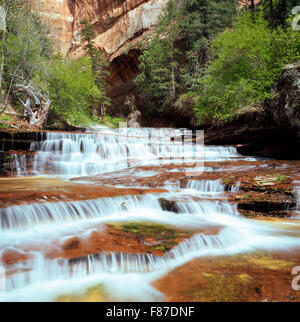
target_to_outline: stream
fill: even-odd
[[[239,155],[233,146],[203,146],[191,139],[182,144],[175,138],[181,138],[187,131],[183,129],[123,129],[113,130],[97,126],[88,129],[85,133],[43,132],[37,135],[37,140],[31,140],[29,149],[23,153],[12,151],[10,142],[3,140],[0,149],[10,157],[11,175],[0,176],[0,258],[5,271],[5,290],[0,292],[0,301],[54,301],[66,299],[81,299],[90,300],[97,288],[96,300],[139,301],[192,300],[184,297],[173,298],[164,291],[164,278],[170,278],[169,283],[176,284],[176,279],[189,278],[181,270],[201,261],[201,273],[205,274],[205,262],[215,258],[212,271],[220,269],[217,259],[225,257],[233,261],[239,256],[250,256],[249,263],[255,258],[255,265],[269,254],[281,254],[269,260],[274,266],[260,268],[269,269],[273,272],[283,270],[289,286],[293,275],[288,275],[294,265],[299,265],[300,227],[298,204],[292,209],[284,209],[289,215],[278,219],[260,216],[250,218],[241,214],[237,194],[246,205],[248,193],[240,191],[246,179],[240,177],[241,172],[249,175],[257,170],[266,171],[273,165],[275,173],[288,172],[290,166],[297,169],[298,165]],[[224,175],[237,173],[235,183],[230,185]],[[291,183],[297,199],[299,182],[293,176]],[[286,267],[281,262],[293,263]]]

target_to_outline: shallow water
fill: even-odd
[[[80,292],[90,286],[100,284],[114,300],[130,300],[135,301],[164,300],[164,295],[156,290],[151,283],[177,267],[197,257],[231,255],[264,249],[281,251],[292,250],[300,247],[300,222],[296,219],[292,221],[284,220],[273,223],[267,220],[255,221],[241,217],[235,205],[229,202],[222,180],[195,180],[190,175],[185,188],[181,187],[179,181],[166,181],[164,187],[168,192],[118,196],[80,200],[49,200],[47,193],[58,189],[67,190],[69,185],[75,186],[81,184],[80,177],[88,176],[93,177],[101,174],[111,178],[130,177],[144,178],[156,176],[158,172],[140,170],[139,166],[159,166],[178,163],[182,169],[186,163],[193,162],[198,173],[205,170],[204,161],[221,161],[230,160],[240,168],[239,161],[248,161],[248,166],[241,166],[247,170],[254,158],[240,156],[234,147],[205,147],[190,143],[182,145],[170,141],[171,137],[185,132],[179,130],[129,129],[118,132],[102,128],[93,127],[88,133],[45,133],[42,141],[31,143],[30,151],[38,151],[32,158],[32,166],[28,166],[15,156],[18,177],[0,178],[0,191],[19,194],[18,203],[0,209],[0,255],[10,250],[31,255],[29,259],[7,266],[6,291],[0,293],[0,301],[52,301],[65,294]],[[51,259],[43,254],[50,244],[60,248],[64,241],[75,236],[83,240],[104,223],[150,222],[193,231],[218,228],[219,232],[211,234],[197,233],[193,236],[181,242],[163,255],[125,253],[113,251],[87,255],[76,260],[63,258]],[[159,201],[160,197],[175,202],[177,212],[164,209]],[[35,193],[44,189],[46,191],[44,200],[34,200]],[[86,191],[99,184],[85,178]],[[22,201],[24,191],[32,191],[32,197]],[[233,187],[230,192],[237,192],[239,187]],[[69,179],[77,176],[77,180],[71,183]]]

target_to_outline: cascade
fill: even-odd
[[[122,288],[134,293],[130,299],[163,300],[163,296],[152,287],[151,283],[177,267],[199,257],[228,255],[264,249],[277,249],[292,248],[300,244],[299,237],[292,234],[283,234],[284,229],[243,218],[228,196],[239,190],[239,184],[232,186],[226,186],[221,179],[222,168],[214,167],[213,162],[231,162],[226,171],[230,171],[230,167],[249,168],[256,159],[239,155],[235,147],[209,146],[202,146],[189,141],[182,145],[179,138],[188,133],[186,129],[155,129],[149,128],[112,130],[101,126],[92,126],[82,133],[52,132],[41,133],[33,138],[29,150],[30,154],[12,154],[15,172],[18,176],[33,175],[41,182],[50,175],[66,182],[75,177],[74,184],[80,180],[85,181],[87,192],[91,185],[96,189],[102,189],[101,182],[96,184],[87,180],[101,174],[108,178],[119,178],[134,175],[138,178],[156,177],[156,172],[139,166],[160,166],[180,163],[180,172],[185,163],[194,162],[210,162],[209,166],[204,167],[206,172],[220,173],[216,180],[187,177],[182,185],[181,175],[172,177],[178,169],[161,168],[168,174],[163,186],[168,192],[148,193],[137,195],[111,196],[97,199],[89,198],[77,200],[48,199],[19,202],[6,207],[0,204],[0,259],[4,252],[8,250],[31,255],[29,259],[17,261],[7,266],[6,292],[0,292],[0,301],[19,299],[25,301],[42,294],[41,299],[54,300],[65,291],[63,285],[72,292],[81,288],[84,283],[104,283],[109,293],[112,286],[117,299],[124,299]],[[161,255],[116,251],[104,251],[99,248],[99,252],[73,258],[52,258],[43,252],[47,245],[55,245],[60,250],[64,241],[74,236],[83,240],[93,232],[106,224],[128,222],[154,223],[191,232],[188,238],[180,240]],[[146,297],[141,296],[137,289],[142,289]],[[162,199],[166,201],[167,206],[161,203]],[[249,162],[240,165],[238,161]],[[120,184],[119,189],[125,188]],[[122,174],[116,171],[123,170]]]

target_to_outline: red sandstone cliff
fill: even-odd
[[[109,91],[109,95],[113,98],[113,102],[115,107],[115,113],[123,104],[122,98],[134,88],[133,81],[138,71],[138,60],[139,52],[137,48],[138,40],[142,38],[145,33],[154,27],[163,7],[167,0],[32,0],[35,6],[41,14],[53,27],[52,35],[57,45],[61,49],[64,54],[68,53],[74,57],[82,55],[82,48],[80,38],[80,22],[83,18],[87,18],[93,25],[97,34],[95,41],[96,46],[109,58],[111,75],[108,81],[110,86]]]

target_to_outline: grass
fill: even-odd
[[[122,225],[121,229],[126,232],[128,232],[136,234],[141,239],[151,238],[156,239],[172,239],[176,238],[176,234],[177,235],[175,230],[164,226],[163,225],[146,223],[127,223],[123,225]]]
[[[119,128],[119,123],[124,123],[125,121],[125,119],[120,117],[121,118],[114,118],[110,116],[106,116],[103,121],[100,119],[98,119],[99,124],[106,126],[113,129]]]
[[[184,235],[185,239],[193,235],[189,232],[178,231],[169,227],[163,225],[144,222],[129,222],[122,224],[113,224],[116,228],[128,233],[132,233],[136,235],[137,239],[141,242],[148,240],[157,242],[158,243],[150,247],[153,249],[159,251],[166,252],[173,248],[177,243],[175,239]]]
[[[241,195],[241,199],[246,200],[250,198],[250,195],[246,194],[242,196]]]
[[[278,174],[277,176],[277,180],[275,180],[279,183],[283,183],[287,178],[287,176],[282,174]]]
[[[11,120],[9,116],[5,115],[0,115],[0,120],[7,121],[5,122],[10,122]],[[9,127],[8,125],[0,123],[0,128],[5,129]]]
[[[230,181],[228,178],[222,177],[223,184],[227,185]]]

